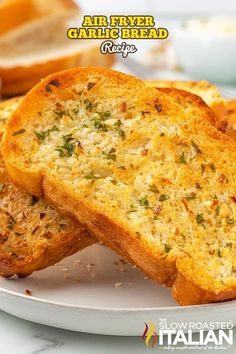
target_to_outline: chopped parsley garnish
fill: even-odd
[[[90,180],[100,179],[101,177],[94,175],[94,172],[92,172],[89,174],[84,176],[85,179]]]
[[[228,221],[229,226],[230,225],[234,224],[234,219],[233,218],[229,218]]]
[[[194,149],[196,153],[196,154],[201,153],[201,151],[197,144],[192,140],[191,142],[193,147],[194,147]]]
[[[217,206],[215,211],[217,216],[218,216],[220,210],[220,206],[219,205]]]
[[[97,117],[93,119],[92,119],[94,123],[94,128],[101,131],[106,132],[108,131],[106,124],[104,123],[102,118],[101,117]]]
[[[2,191],[5,186],[5,184],[1,183],[0,184],[0,193]]]
[[[150,191],[154,193],[159,193],[159,191],[157,187],[153,184],[149,186],[148,191]]]
[[[34,131],[34,135],[35,134],[37,138],[40,143],[44,141],[46,138],[47,137],[49,136],[51,132],[55,131],[59,131],[59,129],[54,125],[53,127],[44,131]]]
[[[95,112],[100,115],[101,119],[104,120],[110,117],[111,113],[108,111],[104,111],[106,112]]]
[[[109,152],[102,151],[102,155],[103,154],[105,159],[116,161],[116,153],[115,155],[116,150],[113,148],[112,147],[109,151]]]
[[[191,192],[189,195],[185,196],[185,199],[190,200],[192,200],[196,198],[196,193],[195,192]]]
[[[59,119],[60,119],[64,116],[69,116],[71,120],[75,120],[74,119],[68,110],[63,110],[60,108],[56,108],[58,109],[54,110],[54,114],[56,115],[56,120]]]
[[[76,139],[72,137],[72,134],[69,134],[62,137],[64,144],[56,148],[56,151],[58,151],[60,157],[69,157],[73,155],[75,149],[75,145],[71,142],[75,140]]]
[[[214,172],[215,174],[216,170],[215,166],[212,162],[209,166],[213,173]]]
[[[75,108],[72,110],[75,115],[77,115],[79,113],[79,109],[77,108]]]
[[[25,129],[21,129],[19,130],[14,132],[12,135],[15,136],[25,133]]]
[[[39,200],[40,199],[34,196],[32,196],[31,205],[32,206],[36,204]]]
[[[206,221],[203,216],[203,214],[199,214],[199,212],[196,216],[196,220],[197,224],[201,225],[205,228],[204,222]]]
[[[97,112],[96,111],[97,115],[96,117],[92,119],[94,123],[94,128],[101,131],[106,132],[108,131],[108,129],[105,123],[104,124],[105,119],[106,119],[110,117],[110,112],[106,111],[108,112]]]
[[[22,236],[23,234],[24,233],[15,232],[15,235],[18,236]]]
[[[126,213],[128,214],[129,213],[136,212],[139,210],[135,209],[135,207],[132,203],[130,206],[130,210]]]
[[[122,138],[120,139],[125,140],[126,136],[125,133],[121,128],[122,123],[121,120],[117,120],[117,122],[115,122],[113,126],[114,126],[114,128],[118,133],[118,135]]]
[[[217,253],[218,257],[222,258],[220,257],[222,257],[222,253],[220,249],[219,248]]]
[[[159,201],[162,202],[167,200],[171,198],[167,195],[163,194],[161,195],[160,196]]]
[[[87,99],[84,99],[84,103],[85,107],[86,110],[90,111],[98,105],[94,103],[93,103]]]
[[[142,206],[146,209],[150,208],[149,207],[149,202],[147,198],[148,197],[141,197],[143,198],[139,199],[139,203],[141,207]]]
[[[164,249],[165,253],[169,253],[171,249],[171,247],[167,244],[165,242],[164,247]]]
[[[181,163],[187,164],[185,163],[187,163],[186,160],[184,152],[182,151],[179,157],[179,160],[176,162]]]
[[[12,230],[14,226],[16,223],[15,219],[11,216],[9,218],[8,226],[7,224],[8,229]]]

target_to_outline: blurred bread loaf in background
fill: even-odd
[[[26,93],[29,90],[42,79],[51,73],[76,66],[97,66],[110,67],[114,61],[114,55],[102,55],[99,50],[100,46],[100,41],[80,40],[73,41],[67,38],[67,30],[70,25],[70,21],[79,25],[79,19],[80,9],[73,0],[3,0],[0,6],[0,77],[2,81],[2,96],[12,96]]]
[[[73,0],[52,0],[48,1],[42,0],[4,0],[0,2],[0,36],[12,31],[17,28],[27,25],[36,21],[41,21],[46,19],[58,17],[59,18],[69,18],[77,15],[79,10],[78,6],[74,2]]]

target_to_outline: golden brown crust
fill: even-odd
[[[236,285],[233,281],[226,284],[215,281],[214,277],[195,263],[187,252],[163,252],[148,240],[139,237],[127,222],[119,221],[119,215],[113,215],[105,205],[102,209],[97,203],[92,203],[81,190],[77,190],[54,173],[47,166],[40,168],[32,168],[31,163],[27,161],[27,152],[20,139],[14,137],[13,133],[19,129],[33,123],[31,120],[39,109],[49,105],[51,96],[45,92],[45,88],[53,80],[57,80],[60,88],[53,89],[53,99],[68,99],[72,99],[75,94],[70,88],[77,82],[88,84],[88,76],[99,77],[113,84],[109,88],[109,93],[113,99],[125,95],[127,100],[135,94],[138,110],[149,107],[149,113],[153,110],[153,117],[157,118],[156,110],[160,110],[168,124],[179,124],[185,130],[186,138],[192,134],[197,137],[206,150],[207,156],[214,156],[214,163],[220,164],[221,155],[226,152],[228,157],[232,158],[232,162],[225,161],[219,169],[223,171],[227,170],[232,178],[234,163],[236,159],[235,144],[231,139],[218,131],[208,122],[212,120],[212,114],[203,102],[194,99],[193,108],[188,108],[186,116],[183,108],[165,95],[153,89],[147,89],[141,81],[123,74],[103,69],[88,68],[84,69],[80,68],[52,75],[33,89],[26,97],[8,124],[2,151],[8,167],[10,175],[27,190],[39,196],[44,193],[46,198],[52,205],[56,205],[64,213],[71,213],[94,234],[106,244],[122,256],[138,266],[151,278],[168,286],[172,286],[174,296],[182,305],[220,301],[234,297]],[[205,235],[203,226],[196,225],[195,218],[192,227],[197,236],[194,240],[196,247],[201,247],[201,235]],[[104,99],[107,91],[101,94],[100,99]],[[184,173],[186,165],[178,169]],[[156,101],[161,106],[151,105]],[[234,183],[232,179],[230,187],[234,188]],[[188,183],[187,179],[183,179],[183,183]],[[95,93],[100,94],[99,87]],[[185,99],[180,101],[185,105]],[[38,102],[35,108],[34,102]],[[185,143],[181,141],[177,143]]]
[[[176,103],[180,104],[185,110],[193,108],[196,109],[196,115],[201,109],[201,115],[207,119],[213,126],[217,126],[217,119],[215,114],[213,110],[209,107],[207,105],[203,99],[199,96],[183,90],[174,88],[158,88],[159,91],[162,92],[175,100]],[[191,110],[191,113],[193,113],[193,110]]]
[[[208,104],[208,106],[212,108],[217,118],[217,128],[223,132],[225,132],[226,127],[227,123],[227,109],[225,101],[219,92],[216,86],[206,81],[179,81],[157,80],[146,80],[145,82],[148,86],[162,88],[169,88],[167,87],[174,88],[184,90],[199,96]]]

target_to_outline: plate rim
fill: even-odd
[[[33,296],[23,294],[10,290],[0,287],[0,295],[2,294],[21,299],[25,300],[32,303],[43,304],[51,306],[55,306],[62,307],[70,309],[74,309],[95,312],[104,312],[106,313],[110,312],[117,313],[142,312],[165,311],[182,311],[195,310],[193,309],[199,310],[209,308],[207,309],[215,310],[220,307],[221,309],[224,308],[231,307],[234,302],[236,303],[236,300],[231,300],[222,302],[214,303],[193,305],[183,306],[178,305],[176,306],[154,307],[144,307],[140,308],[140,307],[129,308],[125,307],[121,308],[103,307],[95,306],[75,305],[71,304],[63,303],[59,301],[48,300]]]

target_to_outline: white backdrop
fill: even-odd
[[[198,14],[228,13],[236,15],[236,0],[199,0],[195,1],[187,0],[117,0],[78,0],[78,2],[85,11],[89,12],[93,12],[93,14],[97,14],[108,13],[112,11],[116,13],[127,13],[132,11],[134,13],[149,13],[154,12],[157,14],[164,15],[169,17],[193,13]]]

